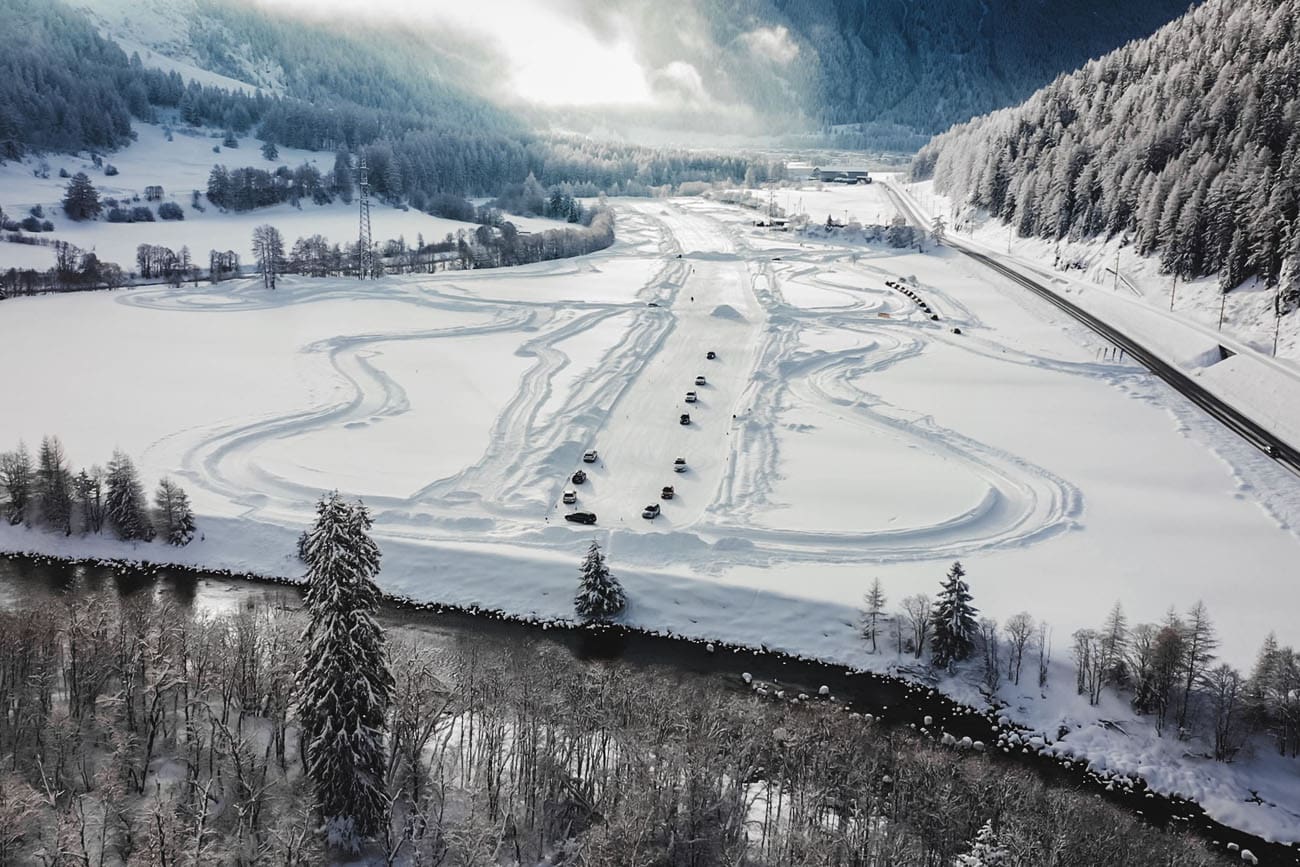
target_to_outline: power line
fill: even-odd
[[[362,152],[359,157],[358,171],[360,192],[359,197],[358,278],[366,279],[374,276],[374,255],[371,225],[368,168],[365,152]]]

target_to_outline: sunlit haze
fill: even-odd
[[[411,21],[422,27],[444,27],[464,32],[498,49],[509,71],[500,88],[502,97],[543,105],[638,105],[652,101],[647,71],[636,59],[631,39],[596,34],[560,3],[531,0],[479,0],[473,4],[446,0],[389,0],[379,3],[362,0],[262,0],[269,7],[319,14],[360,13],[389,22]]]

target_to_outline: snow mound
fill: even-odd
[[[711,314],[713,317],[736,321],[746,321],[745,316],[729,304],[721,304],[714,308]]]

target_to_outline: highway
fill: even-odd
[[[1114,327],[1062,297],[1047,287],[985,253],[972,248],[958,240],[945,238],[943,243],[993,270],[1053,305],[1119,348],[1209,415],[1287,468],[1300,475],[1300,450],[1287,443],[1233,406],[1207,390],[1175,366],[1158,357],[1155,353]],[[908,198],[891,184],[885,186],[902,213],[917,225],[928,229],[928,222]]]

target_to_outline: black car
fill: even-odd
[[[715,351],[710,350],[706,354],[706,360],[714,360],[717,356]]]
[[[583,484],[587,478],[586,473],[582,470],[577,470],[572,477],[572,482],[575,484]]]
[[[687,413],[681,413],[679,420],[680,425],[691,425],[691,420],[690,415]]]
[[[595,513],[583,511],[578,511],[565,515],[565,520],[576,523],[584,524],[588,525],[595,524],[597,520]]]

